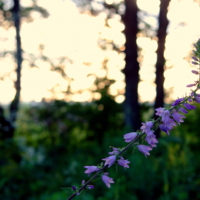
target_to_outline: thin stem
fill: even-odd
[[[78,193],[85,189],[88,184],[94,179],[102,172],[109,166],[107,165],[102,168],[87,181],[79,190],[78,188],[78,191],[70,196],[67,200],[70,200],[74,198],[77,194]]]

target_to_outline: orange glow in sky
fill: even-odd
[[[98,46],[98,40],[100,37],[112,40],[120,46],[124,45],[125,39],[123,33],[124,25],[119,22],[119,16],[108,21],[110,28],[104,26],[105,13],[103,13],[96,17],[92,17],[84,14],[80,14],[74,3],[69,0],[52,0],[47,2],[46,0],[38,0],[38,4],[48,10],[51,15],[46,19],[42,19],[39,14],[34,13],[35,21],[28,23],[22,23],[21,29],[22,49],[30,54],[39,55],[38,48],[40,44],[44,44],[43,54],[56,61],[57,58],[65,56],[73,60],[73,63],[65,62],[65,71],[69,78],[73,79],[71,83],[71,87],[73,94],[66,96],[62,91],[67,89],[69,82],[62,77],[58,72],[54,72],[50,70],[51,66],[46,62],[39,60],[35,63],[37,67],[31,68],[28,61],[23,60],[21,102],[37,101],[38,102],[45,98],[51,99],[55,95],[57,99],[63,99],[75,101],[90,101],[92,98],[90,90],[94,86],[95,76],[104,77],[106,72],[102,67],[102,62],[106,57],[108,60],[107,65],[109,79],[115,79],[116,81],[110,88],[110,93],[115,96],[118,103],[124,100],[124,90],[125,86],[124,79],[124,75],[121,71],[125,65],[123,53],[119,54],[111,49],[104,51]],[[196,78],[194,74],[190,73],[192,69],[186,58],[192,49],[192,45],[200,36],[200,26],[198,26],[196,19],[200,19],[200,7],[199,1],[187,0],[171,0],[168,16],[170,23],[168,30],[168,35],[166,41],[166,46],[165,57],[167,61],[165,75],[165,87],[166,91],[172,90],[173,91],[167,101],[184,95],[190,91],[185,86],[188,84],[193,83]],[[147,38],[143,36],[137,39],[137,44],[142,50],[141,52],[143,59],[140,64],[140,73],[139,94],[141,102],[148,101],[152,102],[155,97],[155,68],[157,43],[156,40]],[[0,76],[7,75],[3,81],[0,81],[0,86],[1,94],[7,94],[1,96],[0,103],[6,103],[11,101],[14,96],[13,79],[17,78],[13,70],[15,66],[11,56],[0,58]],[[12,28],[7,31],[0,27],[0,36],[8,39],[0,39],[0,51],[9,51],[15,49],[15,30]],[[149,1],[143,0],[138,0],[138,5],[140,9],[145,10],[153,15],[157,15],[159,10],[159,0],[153,0]],[[28,6],[30,2],[27,0],[22,0],[21,3]],[[156,23],[155,19],[150,18],[148,23]],[[55,85],[54,94],[50,91]],[[80,90],[85,90],[81,93],[76,92]],[[89,65],[84,63],[90,63]],[[98,94],[94,94],[98,97]]]

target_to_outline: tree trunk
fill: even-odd
[[[19,103],[21,87],[21,73],[22,53],[21,47],[20,28],[20,13],[19,15],[20,9],[19,0],[14,0],[14,5],[12,9],[11,9],[13,17],[13,20],[16,31],[16,45],[17,47],[15,57],[17,65],[16,69],[17,77],[16,81],[15,82],[16,93],[14,98],[10,105],[9,111],[10,110],[9,116],[10,114],[9,118],[6,117],[4,113],[3,107],[0,106],[0,138],[4,140],[7,139],[12,139],[14,134],[15,127],[14,124],[16,120],[19,107]]]
[[[0,140],[10,139],[13,138],[14,130],[14,128],[12,124],[5,116],[5,115],[3,107],[0,106]]]
[[[156,71],[156,81],[155,79],[156,87],[156,96],[154,108],[157,109],[155,108],[163,107],[164,105],[164,99],[165,95],[164,90],[164,70],[165,60],[164,55],[165,45],[165,41],[167,33],[167,29],[169,22],[167,18],[167,14],[168,10],[167,11],[169,4],[170,0],[160,0],[160,9],[158,21],[159,23],[159,27],[157,32],[158,44],[157,54]],[[157,138],[158,137],[160,136],[160,131],[156,131]]]
[[[137,16],[138,8],[136,2],[136,0],[125,0],[125,5],[126,9],[123,21],[124,21],[125,29],[125,36],[126,40],[125,47],[125,52],[126,56],[125,59],[126,63],[124,71],[125,77],[126,88],[125,89],[125,102],[124,106],[125,112],[125,122],[126,126],[134,130],[138,129],[140,126],[140,110],[138,100],[138,94],[139,72],[139,63],[137,62],[138,52],[136,41],[137,37],[138,29],[138,20]]]
[[[16,46],[17,46],[15,58],[16,58],[17,67],[16,70],[17,75],[17,79],[15,83],[16,93],[14,98],[10,105],[10,119],[13,124],[16,121],[18,109],[19,109],[19,105],[21,86],[21,73],[22,55],[21,43],[20,30],[20,4],[19,0],[14,0],[14,5],[12,10],[13,20],[16,31]]]

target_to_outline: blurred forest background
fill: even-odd
[[[5,83],[8,79],[13,82],[12,91],[1,92],[1,98],[14,94],[11,101],[6,103],[1,100],[0,115],[0,200],[60,200],[65,199],[72,194],[67,190],[61,190],[62,187],[79,186],[82,180],[87,180],[83,166],[96,165],[106,156],[110,146],[120,147],[124,145],[123,140],[123,134],[136,130],[140,127],[142,122],[154,116],[154,108],[166,106],[173,101],[172,89],[165,90],[165,81],[169,79],[178,81],[180,71],[177,65],[167,58],[166,47],[166,39],[169,34],[169,25],[174,23],[169,18],[168,12],[173,8],[172,4],[177,3],[176,9],[181,11],[185,17],[182,21],[176,21],[174,27],[188,27],[188,7],[181,7],[184,3],[190,5],[200,13],[199,1],[175,0],[152,0],[152,5],[142,0],[76,0],[72,2],[78,9],[82,17],[89,16],[96,19],[101,15],[105,32],[110,30],[117,22],[119,31],[115,30],[107,37],[105,33],[101,32],[96,43],[98,47],[105,55],[99,63],[93,63],[89,60],[81,63],[79,69],[75,67],[76,62],[72,56],[63,51],[64,56],[56,57],[49,57],[45,52],[45,44],[39,43],[36,55],[26,50],[21,33],[21,27],[25,24],[34,23],[35,18],[48,19],[51,15],[45,6],[48,2],[41,4],[42,0],[34,0],[27,4],[19,0],[0,0],[0,17],[1,35],[5,31],[15,48],[0,47],[0,54],[1,68],[0,74],[1,82]],[[156,133],[159,140],[158,147],[151,152],[151,156],[147,158],[137,151],[132,155],[131,151],[125,155],[131,161],[130,169],[125,170],[119,167],[117,171],[113,168],[109,169],[110,177],[114,178],[115,183],[109,189],[100,181],[94,182],[95,188],[75,198],[85,200],[105,200],[112,199],[117,200],[122,198],[128,200],[164,200],[175,199],[179,200],[200,199],[200,160],[199,153],[200,143],[198,125],[200,121],[200,106],[196,105],[197,109],[187,114],[185,121],[182,125],[177,127],[167,136],[161,132]],[[49,90],[51,94],[48,98],[44,97],[41,102],[25,102],[21,96],[23,90],[22,83],[22,72],[27,66],[31,69],[49,67],[49,70],[57,74],[56,84]],[[139,85],[146,78],[139,72],[147,70],[146,77],[153,73],[153,80],[154,92],[145,87],[145,93],[150,94],[153,101],[141,101],[142,97],[139,91]],[[74,67],[76,74],[84,73],[93,83],[86,88],[74,90],[74,78],[70,75],[67,66]],[[187,71],[190,71],[189,64],[192,53],[192,42],[198,39],[200,32],[196,35],[189,29],[193,34],[188,43],[188,50],[175,52],[175,57],[178,58],[179,52],[187,65]],[[156,15],[152,14],[141,8],[143,2],[148,8],[158,3],[158,11]],[[144,46],[152,46],[150,57],[155,61],[146,60]],[[174,77],[166,77],[165,72],[170,69],[177,69]],[[100,66],[100,73],[94,73],[94,71],[84,72],[96,65]],[[62,78],[66,83],[66,88],[60,89],[59,82]],[[88,100],[81,100],[79,94],[90,94]],[[0,35],[1,45],[9,40]],[[122,59],[116,64],[113,60],[113,55]],[[91,30],[86,30],[89,36],[88,40],[92,39]],[[172,41],[172,47],[177,50],[176,41]],[[2,63],[8,59],[10,68]],[[115,73],[119,73],[120,81],[114,77]],[[61,6],[69,0],[59,1]],[[197,14],[193,14],[194,19],[199,19]],[[30,30],[30,35],[34,34],[34,30]],[[32,38],[27,38],[31,45]],[[181,34],[180,41],[185,39]],[[78,81],[79,86],[85,83]],[[39,90],[43,83],[37,86]],[[54,33],[54,26],[50,29]],[[110,68],[114,66],[118,71]],[[187,84],[191,83],[185,78]],[[37,85],[37,79],[33,82]],[[72,98],[77,96],[79,100]],[[181,90],[182,95],[186,92]],[[45,74],[43,80],[45,84]],[[149,71],[148,68],[154,69]]]

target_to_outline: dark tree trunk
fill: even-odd
[[[20,28],[20,16],[19,11],[20,13],[20,7],[19,0],[14,0],[14,5],[11,11],[12,11],[14,25],[16,30],[16,45],[17,47],[15,57],[17,65],[16,69],[17,77],[16,81],[15,82],[16,93],[14,98],[10,105],[10,109],[9,118],[6,117],[4,112],[3,107],[0,106],[0,139],[4,139],[2,140],[8,139],[12,139],[14,134],[15,127],[14,124],[16,120],[19,107],[19,103],[21,87],[21,73],[22,53],[21,47]]]
[[[19,108],[19,104],[21,87],[21,73],[22,55],[21,43],[20,30],[20,1],[18,0],[14,0],[14,5],[12,10],[13,20],[16,31],[16,47],[17,45],[16,53],[15,57],[16,57],[17,66],[16,71],[17,75],[17,79],[15,83],[16,93],[14,98],[10,105],[10,119],[12,123],[14,123],[17,117],[17,113]]]
[[[11,139],[13,136],[14,132],[14,128],[12,124],[5,116],[5,115],[3,107],[0,106],[0,140]]]
[[[164,70],[165,60],[164,55],[165,45],[165,41],[167,33],[167,29],[169,22],[167,18],[167,14],[168,10],[167,11],[169,4],[170,0],[160,0],[160,9],[159,16],[158,20],[159,26],[157,33],[158,41],[157,58],[156,67],[156,81],[155,79],[156,87],[156,96],[154,108],[157,109],[155,108],[163,107],[164,105],[164,99],[165,95],[164,90]],[[157,138],[158,137],[160,136],[160,131],[156,131]]]
[[[138,129],[140,126],[140,110],[138,100],[138,94],[139,72],[139,63],[137,62],[138,52],[136,41],[137,37],[138,29],[138,17],[137,19],[138,8],[136,2],[136,0],[125,0],[125,5],[126,9],[125,14],[123,19],[125,27],[125,36],[126,40],[125,47],[125,52],[126,56],[125,59],[126,63],[124,71],[125,77],[126,88],[125,89],[125,102],[124,106],[125,112],[125,120],[126,126],[134,130]]]

